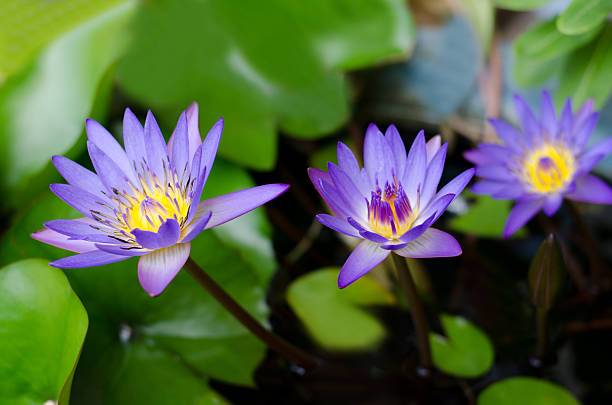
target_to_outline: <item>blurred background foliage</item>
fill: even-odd
[[[535,106],[542,87],[554,93],[558,105],[568,96],[578,105],[591,97],[602,111],[593,142],[612,134],[612,22],[612,0],[412,0],[241,0],[58,0],[52,1],[6,0],[0,1],[0,185],[1,199],[0,292],[12,291],[20,276],[30,287],[12,295],[0,293],[0,334],[0,342],[20,336],[15,316],[34,330],[53,328],[53,338],[70,340],[68,351],[53,340],[40,355],[42,370],[53,350],[62,351],[62,367],[55,374],[29,371],[16,356],[0,363],[0,396],[10,392],[13,404],[29,404],[46,399],[68,401],[64,390],[73,384],[72,403],[105,404],[225,403],[211,381],[253,387],[255,370],[265,357],[265,348],[181,274],[162,297],[152,300],[138,287],[133,260],[93,269],[65,271],[69,284],[58,269],[39,277],[44,262],[31,258],[56,259],[66,253],[28,238],[49,219],[75,217],[75,212],[48,191],[49,183],[62,181],[50,162],[51,155],[64,155],[90,167],[85,151],[84,119],[96,118],[121,140],[121,116],[127,105],[142,119],[150,108],[168,136],[180,112],[195,100],[200,104],[200,130],[204,134],[221,115],[226,121],[218,158],[205,191],[206,198],[254,185],[254,179],[301,182],[307,162],[321,168],[335,159],[335,143],[341,139],[359,151],[365,125],[394,123],[401,128],[425,128],[430,137],[438,131],[450,145],[448,176],[467,166],[458,153],[478,141],[495,139],[485,117],[501,116],[513,122],[512,93],[519,91]],[[291,309],[318,350],[345,353],[379,348],[389,335],[386,324],[375,315],[389,307],[406,305],[393,299],[392,288],[384,280],[364,279],[340,296],[333,281],[338,270],[324,263],[279,285],[270,282],[281,265],[289,267],[306,248],[301,242],[282,259],[274,246],[272,219],[279,233],[294,234],[293,225],[284,223],[273,203],[266,216],[263,209],[201,235],[194,242],[194,259],[262,322],[268,320],[270,296],[281,295],[283,314]],[[472,378],[490,372],[495,354],[487,334],[465,318],[444,314],[432,339],[437,368],[457,377]],[[459,233],[489,240],[498,238],[511,204],[465,193],[450,209],[457,215],[446,226]],[[510,391],[515,404],[539,395],[570,404],[575,400],[560,388],[525,378],[490,385],[478,403],[495,404]],[[284,207],[306,206],[313,215],[312,189],[292,182],[297,197]],[[295,173],[287,175],[283,144],[301,153]],[[49,309],[43,301],[20,307],[33,294],[65,300]],[[52,321],[63,305],[71,307],[70,325]],[[612,180],[612,159],[606,159],[595,170]],[[418,284],[432,303],[436,299],[425,275]],[[82,344],[87,322],[78,298],[89,315],[88,336]],[[512,374],[498,371],[487,383]],[[41,346],[36,333],[27,344]],[[61,337],[68,327],[72,336]]]

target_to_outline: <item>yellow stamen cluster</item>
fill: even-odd
[[[576,164],[574,156],[564,144],[558,144],[548,143],[528,154],[523,161],[523,177],[532,188],[533,192],[544,194],[553,193],[567,186],[571,181],[576,169]]]

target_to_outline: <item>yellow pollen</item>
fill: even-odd
[[[575,171],[575,159],[572,153],[563,145],[549,143],[534,151],[528,154],[523,161],[523,176],[534,192],[539,193],[546,194],[555,192],[567,186],[572,179]]]

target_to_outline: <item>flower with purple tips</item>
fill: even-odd
[[[506,221],[502,236],[509,237],[541,210],[548,216],[552,216],[559,208],[564,198],[577,201],[605,204],[612,204],[612,190],[605,182],[588,173],[600,160],[612,152],[612,137],[587,148],[587,142],[597,122],[598,112],[593,111],[593,100],[588,100],[578,111],[573,112],[570,98],[566,102],[558,118],[550,94],[542,91],[539,121],[525,101],[516,94],[514,99],[520,130],[500,119],[490,120],[502,144],[482,143],[475,149],[465,153],[466,159],[477,165],[476,174],[482,179],[471,188],[474,193],[490,195],[494,199],[517,200]]]
[[[45,223],[46,228],[32,234],[32,238],[79,254],[54,261],[49,265],[60,268],[79,268],[96,266],[124,260],[139,255],[138,274],[141,285],[152,297],[161,294],[185,263],[190,253],[190,241],[202,231],[222,224],[256,208],[286,191],[289,186],[285,184],[268,184],[200,201],[203,189],[212,167],[223,129],[223,119],[219,119],[202,142],[198,126],[198,106],[194,102],[180,117],[167,145],[151,111],[147,115],[144,128],[132,112],[126,108],[123,124],[124,149],[106,129],[90,118],[86,122],[88,152],[96,172],[90,171],[63,156],[54,156],[51,160],[69,184],[52,184],[50,188],[56,195],[85,216],[76,220],[58,219]]]
[[[347,146],[339,141],[337,151],[338,165],[328,162],[328,173],[311,167],[308,174],[315,187],[335,215],[320,214],[316,217],[323,225],[346,235],[362,239],[343,266],[338,279],[338,287],[344,288],[364,275],[384,260],[392,251],[402,256],[414,258],[447,257],[461,255],[461,249],[455,238],[447,233],[431,227],[472,178],[475,169],[467,169],[436,193],[445,162],[447,144],[441,145],[440,137],[436,136],[426,143],[423,130],[418,134],[408,153],[396,128],[392,124],[383,135],[375,125],[371,124],[367,129],[364,144],[364,168],[360,168],[355,156]]]

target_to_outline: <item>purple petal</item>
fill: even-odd
[[[526,191],[524,185],[521,183],[500,183],[503,187],[499,190],[491,194],[491,197],[495,199],[506,200],[513,199],[517,199],[524,195]]]
[[[407,155],[405,147],[400,135],[398,131],[394,125],[390,125],[387,129],[385,133],[385,137],[390,147],[394,157],[394,164],[395,172],[398,177],[404,173]]]
[[[425,205],[429,202],[435,193],[441,177],[444,166],[448,143],[445,143],[439,150],[428,165],[421,193],[421,204]]]
[[[419,225],[414,227],[401,236],[399,239],[404,242],[410,242],[416,239],[422,235],[431,225],[435,220],[437,214],[433,214],[423,222],[423,223]]]
[[[149,110],[146,117],[144,128],[145,145],[147,160],[147,164],[151,171],[160,179],[164,179],[164,167],[169,167],[169,158],[166,144],[160,129],[151,111]]]
[[[471,186],[470,190],[475,194],[480,195],[490,195],[494,193],[500,192],[508,183],[501,182],[493,180],[480,180]]]
[[[539,198],[519,202],[513,207],[506,221],[502,237],[507,238],[513,234],[533,217],[543,206],[543,200]]]
[[[364,230],[360,232],[360,234],[363,238],[373,242],[376,243],[387,243],[391,241],[387,238],[382,236],[374,232]]]
[[[102,232],[101,229],[109,231],[112,229],[96,221],[89,218],[82,218],[80,219],[71,220],[65,219],[59,219],[46,222],[45,227],[74,239],[80,239],[92,242],[97,242],[112,243],[117,241],[109,237],[108,233]]]
[[[380,245],[380,248],[391,251],[399,250],[407,246],[408,244],[408,242],[404,242],[406,243],[395,243],[383,245]]]
[[[201,136],[199,130],[199,119],[198,115],[199,111],[197,102],[192,102],[185,112],[187,120],[187,126],[189,150],[189,160],[190,164],[194,159],[194,155],[202,143]],[[168,150],[172,150],[176,129],[175,129],[168,142]]]
[[[122,244],[112,244],[96,243],[95,246],[100,250],[110,254],[130,257],[139,256],[150,253],[152,250],[144,249],[140,248],[133,245],[121,243]]]
[[[412,258],[449,257],[459,256],[462,252],[461,247],[454,237],[447,233],[434,228],[428,228],[420,237],[410,243],[405,247],[395,252],[402,256]]]
[[[547,196],[544,200],[543,206],[543,210],[546,215],[550,217],[551,216],[559,209],[563,200],[563,195],[557,194],[555,195]]]
[[[351,217],[347,217],[347,222],[356,229],[359,233],[364,232],[367,230],[353,218]]]
[[[157,232],[147,231],[139,229],[134,229],[130,232],[135,236],[136,242],[144,248],[153,250],[157,249],[166,248],[176,243],[180,236],[181,231],[180,226],[176,219],[170,218],[163,223],[158,229]]]
[[[550,95],[547,91],[542,91],[541,100],[540,112],[542,128],[548,135],[550,139],[554,139],[557,134],[557,122],[555,108],[552,99]]]
[[[49,263],[50,266],[63,269],[82,268],[92,267],[117,262],[130,258],[127,256],[116,255],[98,250],[94,250],[67,257]]]
[[[184,173],[188,173],[189,167],[189,141],[188,134],[186,113],[184,111],[179,118],[172,139],[173,141],[171,147],[169,147],[169,153],[172,165],[176,169],[180,176]]]
[[[81,189],[90,191],[93,194],[105,200],[107,199],[102,192],[105,188],[98,176],[94,173],[69,159],[62,156],[53,156],[52,161],[56,168],[68,183]]]
[[[599,142],[593,146],[585,152],[579,157],[578,164],[578,169],[575,176],[579,176],[588,172],[602,159],[611,153],[612,153],[612,138],[609,138]]]
[[[521,153],[526,147],[524,138],[520,132],[514,127],[508,123],[500,119],[489,119],[490,124],[492,125],[498,137],[501,139],[505,146],[516,152]]]
[[[96,212],[100,212],[108,214],[112,214],[105,206],[105,202],[96,196],[75,186],[64,184],[50,184],[50,190],[69,205],[86,216],[93,219]]]
[[[336,215],[340,215],[340,211],[338,211],[336,207],[332,207],[332,206],[324,194],[320,185],[321,180],[322,181],[332,185],[332,181],[330,176],[327,172],[314,168],[308,168],[307,171],[309,177],[311,181],[321,197],[323,198],[325,202],[328,206]]]
[[[116,190],[123,192],[126,192],[129,188],[128,179],[125,174],[117,164],[92,142],[88,141],[87,144],[88,151],[93,165],[99,176],[100,181],[104,184],[105,188],[112,194]]]
[[[88,252],[96,249],[96,248],[93,242],[72,239],[68,236],[59,233],[50,229],[42,229],[29,235],[34,239],[52,246],[78,253]]]
[[[361,194],[361,193],[354,184],[351,178],[343,171],[331,162],[328,162],[328,169],[331,177],[336,189],[344,200],[349,209],[359,217],[363,216],[367,214],[367,207],[364,202],[365,196]]]
[[[393,154],[384,136],[374,124],[370,124],[366,132],[364,143],[364,166],[373,184],[375,183],[377,179],[383,182],[392,180],[392,167],[389,161]]]
[[[491,180],[497,180],[509,182],[515,180],[515,174],[509,170],[507,166],[499,164],[501,165],[478,166],[476,169],[476,175],[483,178]]]
[[[429,165],[432,159],[441,147],[441,139],[440,135],[437,135],[433,137],[426,143],[427,157],[427,164]]]
[[[590,174],[586,174],[576,180],[576,189],[571,193],[564,195],[568,198],[577,201],[600,204],[612,204],[612,188],[602,180]]]
[[[456,199],[461,193],[472,178],[475,172],[475,168],[471,168],[466,170],[460,174],[448,183],[438,191],[437,196],[443,196],[449,194],[454,194]]]
[[[325,226],[340,233],[353,237],[361,238],[360,237],[359,233],[345,220],[326,214],[319,214],[315,216],[319,222]]]
[[[593,111],[594,103],[594,99],[588,99],[576,113],[573,117],[573,123],[572,134],[582,123]]]
[[[370,186],[369,181],[366,176],[363,176],[356,158],[351,150],[346,145],[341,142],[338,142],[337,151],[338,161],[338,165],[351,179],[362,195],[369,195],[370,191]]]
[[[190,249],[190,243],[180,243],[166,248],[157,250],[141,257],[138,263],[138,274],[139,280],[142,286],[147,293],[152,296],[156,296],[162,293],[167,286],[173,279],[183,266],[189,257]]]
[[[573,144],[576,151],[580,151],[583,149],[587,142],[596,125],[599,116],[599,112],[594,112],[581,122],[581,124],[574,129],[573,136]]]
[[[86,131],[88,136],[88,140],[92,143],[114,162],[129,179],[135,184],[137,180],[136,176],[133,170],[132,165],[125,152],[121,146],[111,134],[101,125],[96,121],[92,119],[86,119]]]
[[[559,134],[561,139],[565,139],[567,141],[571,141],[570,137],[572,133],[573,125],[573,120],[571,99],[567,99],[563,107],[560,118],[559,123]]]
[[[417,191],[424,180],[427,166],[427,153],[425,143],[424,131],[420,131],[413,143],[408,154],[407,161],[402,183],[407,196],[412,207],[417,206]]]
[[[183,243],[185,242],[189,242],[198,235],[204,230],[212,215],[212,211],[208,211],[201,216],[192,220],[192,222],[183,230],[182,235],[186,235],[179,240]]]
[[[345,198],[339,193],[335,186],[325,182],[320,181],[320,187],[324,197],[326,201],[330,204],[330,208],[335,212],[338,217],[344,218],[348,216],[358,216],[357,212],[353,210],[353,206],[349,204]]]
[[[238,191],[206,200],[200,202],[197,209],[198,213],[204,213],[212,210],[212,217],[204,229],[209,229],[222,224],[246,213],[260,206],[282,194],[290,187],[286,184],[269,184]]]
[[[434,217],[431,223],[435,222],[445,211],[446,209],[455,198],[456,196],[453,194],[448,194],[440,196],[440,192],[432,201],[419,216],[419,220],[416,221],[417,225],[421,219],[424,223],[432,214]]]
[[[205,184],[212,167],[215,159],[219,144],[223,129],[224,121],[221,117],[213,126],[202,143],[202,151],[200,167],[201,175]]]
[[[358,245],[353,251],[341,269],[338,280],[338,288],[344,288],[364,275],[383,261],[390,253],[388,250],[380,249],[378,244],[365,240]]]
[[[488,165],[492,164],[499,163],[498,159],[482,150],[483,149],[477,148],[479,149],[474,149],[463,152],[463,157],[468,161],[476,165]]]
[[[197,205],[200,201],[205,183],[205,178],[199,174],[203,171],[200,170],[202,147],[201,145],[197,148],[193,158],[191,168],[191,174],[188,178],[184,179],[184,183],[189,179],[197,179],[195,187],[192,191],[192,195],[191,196],[192,200],[191,204],[186,221],[191,222],[193,218],[196,213],[196,209]]]
[[[532,111],[526,102],[519,96],[515,94],[514,97],[515,111],[516,109],[519,124],[524,134],[530,139],[541,139],[541,130],[540,125]]]
[[[126,108],[123,121],[123,136],[125,148],[128,157],[133,163],[134,161],[139,169],[140,165],[146,160],[146,151],[144,134],[144,130],[140,122],[130,109]]]

